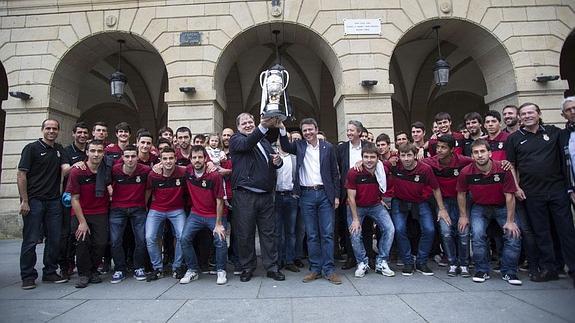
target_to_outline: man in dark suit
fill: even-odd
[[[278,269],[278,249],[275,230],[276,222],[274,210],[273,193],[276,180],[276,170],[282,166],[282,159],[272,148],[265,136],[270,127],[276,126],[276,119],[268,118],[262,118],[260,124],[256,126],[252,114],[242,113],[236,119],[237,133],[230,138],[229,149],[233,165],[231,180],[233,195],[232,203],[234,214],[232,221],[232,226],[235,230],[235,240],[242,272],[239,279],[244,283],[250,280],[257,265],[255,245],[255,231],[257,223],[263,264],[267,272],[267,277],[280,281],[285,280],[285,276]]]
[[[318,129],[317,122],[311,118],[302,119],[300,124],[304,139],[296,141],[290,143],[283,123],[279,122],[281,148],[286,152],[296,155],[296,174],[294,182],[294,194],[300,196],[300,208],[306,228],[310,268],[311,272],[302,279],[304,283],[310,282],[323,276],[333,284],[341,284],[341,278],[335,273],[334,258],[334,210],[339,204],[340,188],[339,183],[340,179],[334,147],[328,142],[317,139]]]
[[[362,160],[361,152],[366,142],[361,140],[361,134],[364,128],[361,122],[356,120],[350,120],[347,125],[346,134],[349,140],[337,146],[337,160],[339,169],[341,174],[339,186],[340,188],[340,197],[341,205],[337,211],[336,222],[336,230],[340,235],[339,239],[344,239],[347,256],[346,262],[341,268],[345,270],[350,269],[355,267],[356,263],[350,239],[349,232],[347,228],[347,218],[348,218],[346,201],[347,199],[347,189],[345,189],[345,183],[349,169],[354,167],[355,163]],[[362,236],[365,249],[370,262],[374,261],[375,255],[373,248],[373,222],[370,218],[366,217],[362,226]]]
[[[568,192],[572,206],[575,205],[575,137],[575,95],[564,99],[561,105],[562,115],[567,121],[565,128],[560,132],[559,142],[561,149],[561,153],[563,157],[566,179],[568,186]],[[575,286],[575,272],[570,267],[571,274],[574,281],[574,288]]]

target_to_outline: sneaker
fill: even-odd
[[[217,279],[216,283],[219,285],[223,285],[227,283],[227,275],[226,271],[222,270],[218,270],[217,273]]]
[[[510,284],[519,286],[522,285],[522,281],[514,274],[506,274],[502,276],[502,279],[506,281]]]
[[[376,265],[376,270],[375,268],[376,273],[379,273],[383,275],[384,276],[391,277],[395,276],[395,272],[392,270],[390,268],[387,262],[388,261],[382,260],[380,264]]]
[[[28,290],[36,288],[35,280],[31,279],[27,279],[22,281],[22,285],[21,288],[25,290]]]
[[[99,273],[98,272],[94,272],[89,278],[89,283],[94,284],[102,283],[102,280]]]
[[[439,265],[437,266],[443,267],[447,267],[449,264],[446,257],[439,254],[433,257],[433,260]]]
[[[434,272],[426,265],[428,264],[417,264],[416,266],[416,270],[426,276],[430,276],[434,275]]]
[[[133,277],[138,281],[142,281],[146,280],[146,276],[145,273],[144,268],[139,268],[135,270],[134,269],[134,273]]]
[[[188,269],[185,273],[183,277],[180,279],[179,283],[182,284],[187,284],[194,280],[196,280],[200,277],[199,276],[197,272],[190,269]]]
[[[42,282],[51,282],[56,284],[68,282],[68,279],[64,278],[56,273],[50,273],[52,274],[43,275],[42,280]]]
[[[186,266],[182,266],[173,271],[172,276],[174,279],[178,279],[178,280],[183,278],[186,272],[187,267]]]
[[[158,269],[154,269],[153,271],[146,276],[146,281],[149,282],[157,280],[164,277],[163,272],[162,270]]]
[[[234,267],[233,275],[236,275],[237,276],[241,274],[243,270],[242,271],[241,267],[237,266],[238,267]]]
[[[121,271],[115,271],[112,277],[111,282],[113,284],[119,283],[123,281],[126,278],[123,272]]]
[[[518,266],[519,271],[525,272],[529,272],[529,265],[526,259],[525,261]]]
[[[467,266],[461,266],[459,267],[460,271],[461,277],[466,278],[472,277]]]
[[[369,265],[368,265],[363,262],[362,262],[357,265],[357,268],[355,272],[355,277],[360,278],[364,277],[366,273],[367,273],[369,269]]]
[[[477,271],[473,277],[473,282],[482,283],[486,281],[486,280],[490,278],[490,277],[487,273],[480,271]]]
[[[458,267],[455,265],[450,265],[448,271],[447,270],[447,274],[449,277],[453,277],[457,276],[457,271]]]
[[[88,276],[79,276],[78,282],[76,283],[75,287],[78,288],[84,288],[88,286],[90,279]]]
[[[415,268],[416,267],[412,264],[406,264],[402,270],[402,275],[405,276],[412,276],[414,272]]]

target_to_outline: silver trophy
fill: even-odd
[[[260,74],[260,85],[262,89],[260,112],[263,117],[268,118],[277,118],[282,121],[291,116],[291,109],[286,89],[289,82],[289,74],[285,68],[279,64],[277,64]]]

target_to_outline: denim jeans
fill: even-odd
[[[487,239],[486,230],[489,223],[492,218],[496,220],[500,227],[503,227],[507,220],[507,208],[504,206],[499,207],[493,206],[485,206],[474,204],[471,209],[470,216],[470,221],[472,236],[473,258],[475,265],[476,271],[480,271],[488,273],[490,269],[489,262],[490,257],[489,252],[489,244]],[[501,260],[501,274],[516,274],[521,247],[521,242],[520,238],[512,238],[509,234],[505,233],[503,237],[504,239]],[[515,222],[519,227],[519,222],[516,216]]]
[[[419,241],[418,251],[416,258],[417,264],[426,264],[432,247],[435,231],[433,215],[428,202],[414,203],[405,202],[409,208],[418,208],[419,214],[419,223],[421,231],[421,237]],[[399,256],[401,256],[405,265],[412,265],[414,262],[411,247],[407,232],[407,222],[408,216],[407,212],[401,210],[400,205],[400,200],[396,198],[392,198],[392,218],[395,229],[395,236],[399,250]]]
[[[151,209],[150,208],[146,221],[145,233],[148,252],[152,263],[153,269],[158,270],[162,270],[162,253],[159,243],[161,239],[163,231],[163,224],[166,219],[171,223],[174,234],[176,238],[175,257],[172,267],[174,271],[182,265],[182,260],[181,237],[186,219],[184,209],[179,209],[166,212],[162,212]]]
[[[108,214],[101,214],[99,215],[84,215],[87,224],[89,228],[90,232],[85,238],[86,239],[76,241],[76,262],[79,276],[89,276],[97,271],[97,267],[101,263],[108,245],[109,236],[108,227],[109,225]],[[78,219],[74,216],[72,219],[72,232],[76,232],[79,225]]]
[[[372,218],[381,234],[381,237],[378,241],[378,253],[376,257],[376,264],[380,264],[382,260],[388,261],[389,257],[389,253],[393,242],[395,229],[390,216],[385,207],[381,204],[367,207],[357,207],[357,211],[360,223],[363,223],[365,217],[369,217]],[[350,235],[351,242],[356,261],[358,263],[362,262],[366,264],[368,263],[368,258],[363,241],[362,232],[357,232]],[[351,214],[351,210],[348,205],[348,216],[347,220],[348,226],[351,225],[353,219]]]
[[[123,241],[124,233],[126,229],[127,222],[129,221],[134,235],[135,245],[133,256],[135,268],[143,268],[146,250],[145,234],[146,222],[146,210],[142,207],[135,207],[131,208],[111,208],[109,215],[109,226],[111,246],[111,251],[115,266],[115,271],[126,271],[126,258],[124,250]]]
[[[275,197],[276,224],[278,252],[278,260],[280,264],[293,264],[296,250],[296,226],[298,207],[298,201],[290,194],[277,193]]]
[[[458,228],[459,210],[456,198],[444,198],[443,201],[451,221],[451,225],[448,225],[444,220],[440,220],[439,222],[444,251],[450,265],[454,265],[467,266],[469,257],[469,226],[461,233]]]
[[[43,275],[55,273],[58,267],[59,249],[62,224],[62,206],[59,198],[50,200],[40,200],[32,197],[29,201],[30,212],[25,216],[23,216],[23,239],[21,247],[20,262],[21,280],[36,279],[38,276],[35,266],[37,260],[36,249],[36,244],[46,236],[46,240],[43,257]]]
[[[306,229],[310,269],[313,272],[327,276],[331,274],[335,271],[334,260],[334,223],[335,211],[324,190],[302,190],[299,203]]]
[[[197,258],[193,243],[197,233],[203,229],[209,229],[212,233],[216,224],[216,218],[203,217],[191,212],[187,218],[184,226],[181,241],[181,246],[184,259],[188,269],[198,272],[200,268],[199,267]],[[225,239],[223,241],[217,234],[213,234],[213,243],[215,248],[216,264],[216,270],[225,270],[227,258],[227,243]],[[226,228],[226,220],[225,217],[222,221],[222,225]]]

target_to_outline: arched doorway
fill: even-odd
[[[561,79],[566,80],[568,84],[568,88],[565,92],[564,96],[566,97],[575,95],[575,30],[573,30],[567,38],[564,43],[561,51],[560,60],[560,69]]]
[[[63,125],[62,141],[68,139],[71,128],[76,120],[84,120],[90,125],[97,121],[105,121],[109,126],[110,141],[115,141],[113,127],[117,122],[126,121],[130,123],[134,133],[140,128],[146,128],[155,134],[160,127],[166,124],[167,106],[164,101],[164,93],[168,90],[167,73],[165,65],[159,53],[149,42],[132,33],[114,32],[105,32],[90,36],[73,46],[63,57],[55,71],[50,88],[50,104],[51,112],[64,120]],[[121,69],[128,79],[123,99],[117,100],[111,96],[109,78],[112,73],[116,70],[119,58],[119,39],[125,41],[121,55]]]
[[[8,99],[8,83],[6,71],[1,61],[0,63],[0,178],[2,173],[2,163],[3,149],[5,129],[6,117],[6,112],[2,108],[2,102]]]
[[[271,31],[279,29],[278,41],[281,63],[290,73],[289,93],[295,112],[296,121],[286,122],[287,127],[297,127],[300,120],[306,117],[312,117],[318,121],[319,128],[326,133],[328,140],[336,143],[338,137],[336,112],[333,101],[342,75],[338,60],[331,48],[320,35],[303,26],[287,23],[269,23],[253,27],[240,34],[228,44],[218,60],[214,84],[217,95],[217,101],[224,109],[223,126],[235,128],[235,117],[242,112],[249,112],[255,115],[259,114],[261,90],[259,82],[259,74],[276,63],[275,37]]]
[[[392,99],[394,118],[394,129],[410,131],[409,126],[413,121],[423,121],[429,129],[437,112],[444,111],[451,114],[454,127],[461,122],[464,115],[469,112],[476,111],[482,114],[489,109],[501,109],[517,91],[515,76],[511,60],[506,50],[496,37],[482,27],[474,23],[459,19],[436,19],[423,22],[413,27],[403,36],[394,50],[390,64],[390,82],[396,87]],[[435,24],[441,26],[440,30],[441,50],[443,57],[451,64],[450,79],[447,86],[439,87],[434,84],[432,69],[438,56],[436,35],[432,28]]]

